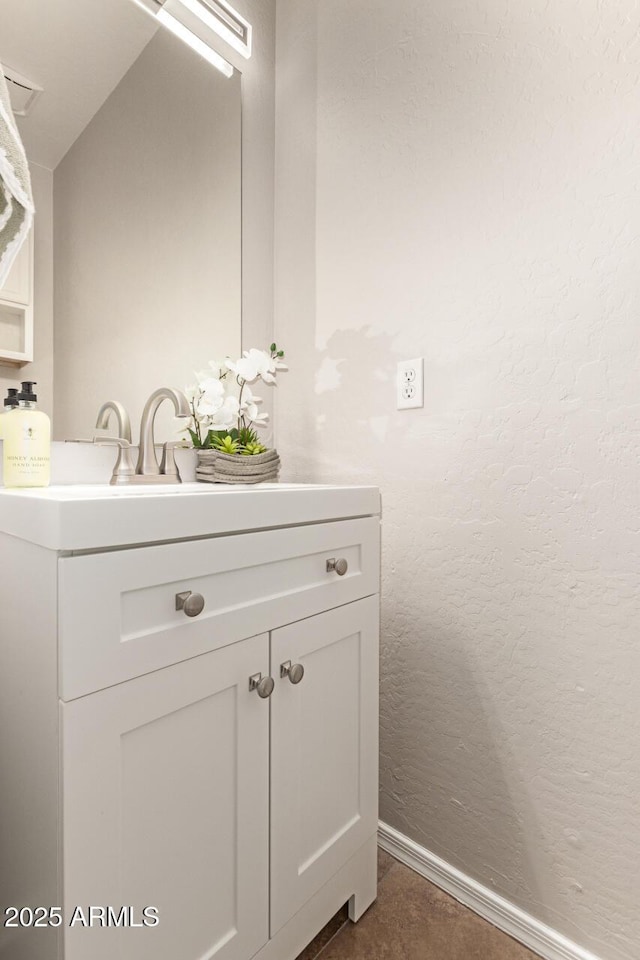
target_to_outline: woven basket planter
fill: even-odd
[[[196,471],[196,479],[200,482],[242,484],[253,484],[263,482],[277,482],[280,465],[280,459],[276,450],[272,449],[254,456],[230,455],[214,450],[198,450],[198,461]]]

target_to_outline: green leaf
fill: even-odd
[[[207,435],[206,442],[207,448],[215,448],[215,444],[216,440],[222,440],[231,434],[229,433],[233,434],[233,431],[221,430],[216,431],[212,429],[210,429]]]
[[[253,456],[265,453],[267,448],[259,442],[255,442],[253,443],[249,443],[240,451],[243,456]]]
[[[190,428],[187,429],[189,433],[194,447],[197,448],[201,448],[201,444],[198,436],[196,432]]]
[[[238,439],[242,447],[245,447],[252,443],[258,442],[258,436],[255,429],[247,426],[240,429],[238,435]]]
[[[233,455],[238,454],[240,446],[238,440],[233,438],[228,433],[223,436],[218,436],[214,438],[213,445],[215,449],[226,454]]]

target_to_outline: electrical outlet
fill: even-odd
[[[423,357],[399,362],[397,366],[397,409],[422,408],[424,405]]]

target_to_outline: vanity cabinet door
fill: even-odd
[[[271,633],[271,674],[276,682],[271,702],[271,936],[352,857],[377,828],[378,720],[378,641],[379,599],[376,595],[276,630]],[[281,674],[281,663],[304,666],[304,677],[296,684]],[[298,679],[292,668],[291,678]]]
[[[64,960],[230,960],[245,960],[256,952],[268,939],[268,759],[269,701],[249,691],[249,676],[269,673],[269,637],[265,634],[61,705],[63,831],[62,835],[65,932]],[[127,921],[139,926],[123,928],[102,926],[100,909],[109,907]],[[159,924],[144,927],[143,910],[151,906],[157,909]],[[79,905],[92,926],[71,922]],[[107,912],[102,921],[115,922]]]

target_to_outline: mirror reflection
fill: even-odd
[[[0,60],[42,87],[26,117],[18,120],[31,168],[36,206],[35,249],[35,362],[14,370],[0,365],[0,387],[29,376],[38,381],[43,407],[52,406],[54,439],[92,436],[98,407],[107,399],[120,400],[131,413],[135,442],[139,417],[146,398],[158,385],[183,387],[210,358],[240,354],[241,311],[241,75],[223,76],[128,0],[84,0],[81,6],[71,0],[25,4],[23,0],[3,4]],[[160,411],[156,434],[160,440],[175,436],[175,426],[169,409]]]

